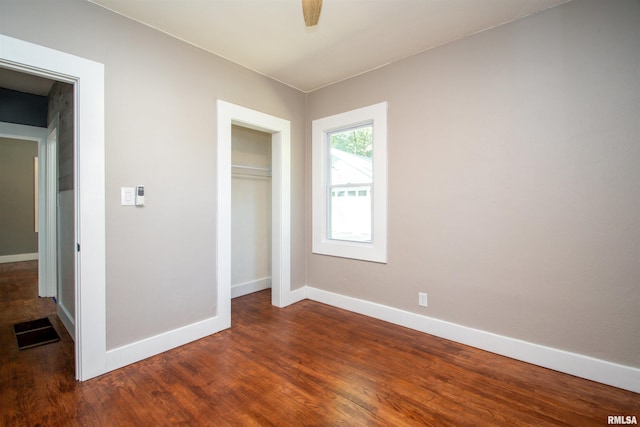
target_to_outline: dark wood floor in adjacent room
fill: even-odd
[[[37,298],[37,262],[0,264],[0,386],[0,410],[3,426],[160,426],[164,425],[209,426],[235,425],[240,426],[372,426],[377,425],[490,426],[546,425],[605,426],[609,415],[634,415],[640,419],[640,395],[545,369],[307,300],[281,310],[271,306],[269,290],[234,299],[231,329],[83,383],[74,381],[73,343],[56,317],[52,300]],[[63,341],[19,352],[12,328],[14,323],[50,315]]]

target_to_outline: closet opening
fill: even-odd
[[[236,164],[236,172],[268,173],[267,169],[271,170],[270,189],[270,226],[270,263],[271,301],[274,306],[283,307],[300,300],[300,293],[291,292],[290,276],[291,250],[291,184],[290,180],[291,170],[291,134],[289,121],[218,99],[217,104],[217,158],[216,162],[217,180],[216,251],[216,264],[217,318],[221,330],[231,327],[232,249],[232,158],[232,129],[242,132],[257,131],[254,136],[262,141],[264,134],[268,136],[270,155],[270,168],[266,167],[269,163]],[[241,288],[251,293],[251,285],[237,287],[235,292],[242,293]],[[252,281],[240,279],[236,285]],[[264,278],[257,275],[252,280]],[[241,227],[243,222],[234,221]]]
[[[271,142],[272,137],[269,133],[232,124],[231,135],[231,299],[270,288],[272,284],[271,268],[272,260],[272,171],[271,162],[272,156]]]

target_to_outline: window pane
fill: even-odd
[[[331,196],[329,200],[329,238],[333,240],[339,240],[361,242],[372,242],[372,206],[370,186],[359,186],[357,187],[346,187],[344,191],[330,191]]]
[[[330,174],[329,185],[358,184],[372,183],[373,130],[373,126],[370,124],[367,125],[340,131],[329,133],[330,161]]]

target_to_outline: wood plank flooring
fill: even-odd
[[[36,294],[37,268],[36,262],[0,265],[0,409],[2,424],[8,426],[263,426],[536,426],[552,425],[605,426],[609,415],[634,415],[640,420],[640,395],[531,365],[307,300],[281,310],[270,305],[270,291],[263,291],[233,300],[231,329],[83,383],[74,381],[73,343],[56,317],[51,299],[39,299]],[[63,341],[19,352],[12,329],[13,323],[50,315]]]

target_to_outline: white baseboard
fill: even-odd
[[[392,323],[508,357],[594,381],[635,392],[640,394],[640,369],[617,364],[583,355],[540,345],[475,329],[413,313],[387,306],[306,286],[306,295],[309,299]]]
[[[7,263],[20,262],[25,261],[38,260],[38,253],[27,253],[23,254],[8,255],[0,256],[0,264]]]
[[[217,317],[207,319],[179,328],[107,351],[105,373],[150,357],[229,328],[230,324]],[[307,286],[286,293],[286,306],[305,299]],[[257,281],[236,286],[238,294],[244,291],[253,292],[264,289],[260,287],[266,283]],[[235,294],[232,287],[232,298],[241,295]],[[271,280],[269,277],[269,286]]]
[[[617,364],[583,355],[540,345],[409,312],[395,308],[310,287],[306,286],[287,293],[287,305],[309,299],[395,324],[536,365],[635,392],[640,394],[640,369]],[[215,316],[214,317],[111,350],[107,351],[107,371],[114,370],[218,332],[230,327]]]
[[[230,324],[216,316],[170,331],[113,349],[107,351],[106,356],[106,372],[114,370],[164,352],[229,328]]]
[[[266,277],[259,279],[234,285],[231,286],[231,299],[238,297],[270,288],[272,284],[271,277]]]
[[[57,314],[60,319],[65,327],[65,328],[73,340],[75,341],[75,323],[73,317],[65,307],[58,301],[57,308]]]

